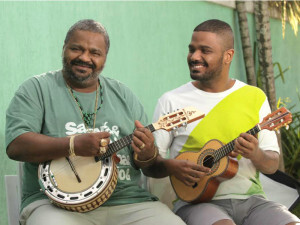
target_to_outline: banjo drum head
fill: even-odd
[[[96,162],[94,157],[87,157],[75,156],[70,158],[79,177],[81,181],[79,182],[66,158],[61,158],[40,164],[38,171],[39,181],[41,187],[44,192],[49,198],[55,202],[69,205],[80,204],[91,200],[98,196],[106,187],[110,182],[113,176],[113,170],[114,164],[112,161],[111,157],[106,158],[97,162]]]

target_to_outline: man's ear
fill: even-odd
[[[224,63],[226,64],[230,64],[233,58],[234,54],[234,49],[228,49],[230,50],[226,50],[224,53]]]

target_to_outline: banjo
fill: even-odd
[[[109,144],[106,153],[100,156],[94,157],[87,157],[77,156],[65,157],[54,160],[41,163],[38,168],[38,180],[42,190],[47,196],[53,204],[59,207],[70,211],[83,212],[87,212],[97,208],[107,201],[112,194],[117,184],[118,171],[116,165],[118,162],[114,153],[131,144],[133,133]],[[158,122],[150,124],[146,127],[152,132],[161,129],[168,131],[173,130],[204,117],[204,114],[192,107],[188,107],[166,115],[159,118]]]

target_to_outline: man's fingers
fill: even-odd
[[[233,151],[229,153],[229,156],[235,158],[239,155],[239,153],[235,151]]]
[[[244,138],[246,140],[250,142],[252,142],[258,139],[254,136],[250,134],[246,133],[242,133],[240,136]]]
[[[144,127],[140,121],[136,120],[135,119],[135,124],[136,128],[143,128]]]
[[[194,171],[208,173],[206,172],[210,172],[211,169],[207,167],[197,164],[192,164],[191,167]]]
[[[108,132],[97,132],[99,133],[95,133],[99,139],[105,138],[109,138],[110,137],[110,133]]]
[[[141,150],[142,149],[145,147],[145,143],[147,143],[147,141],[146,140],[142,141],[142,140],[134,136],[133,135],[132,141],[133,139],[133,144],[138,148]]]

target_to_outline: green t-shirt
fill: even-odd
[[[64,81],[61,71],[55,71],[33,77],[23,83],[17,91],[9,106],[7,111],[6,132],[6,147],[17,137],[22,134],[28,132],[40,133],[52,137],[63,137],[75,134],[86,133],[86,129],[83,122],[78,106],[68,90]],[[111,134],[111,142],[115,141],[132,133],[135,128],[134,123],[135,119],[141,121],[143,125],[148,125],[147,117],[142,106],[135,95],[123,84],[115,80],[101,76],[99,77],[103,92],[103,105],[97,113],[96,119],[95,132],[106,131]],[[117,156],[121,159],[118,165],[118,180],[117,185],[111,197],[106,201],[104,205],[118,205],[157,200],[157,198],[139,186],[141,172],[133,166],[132,154],[133,150],[128,146],[117,152]],[[46,198],[46,195],[40,191],[40,187],[38,181],[38,163],[24,163],[23,190],[21,209],[34,201]],[[94,112],[96,93],[81,93],[73,91],[85,111],[90,112]]]

